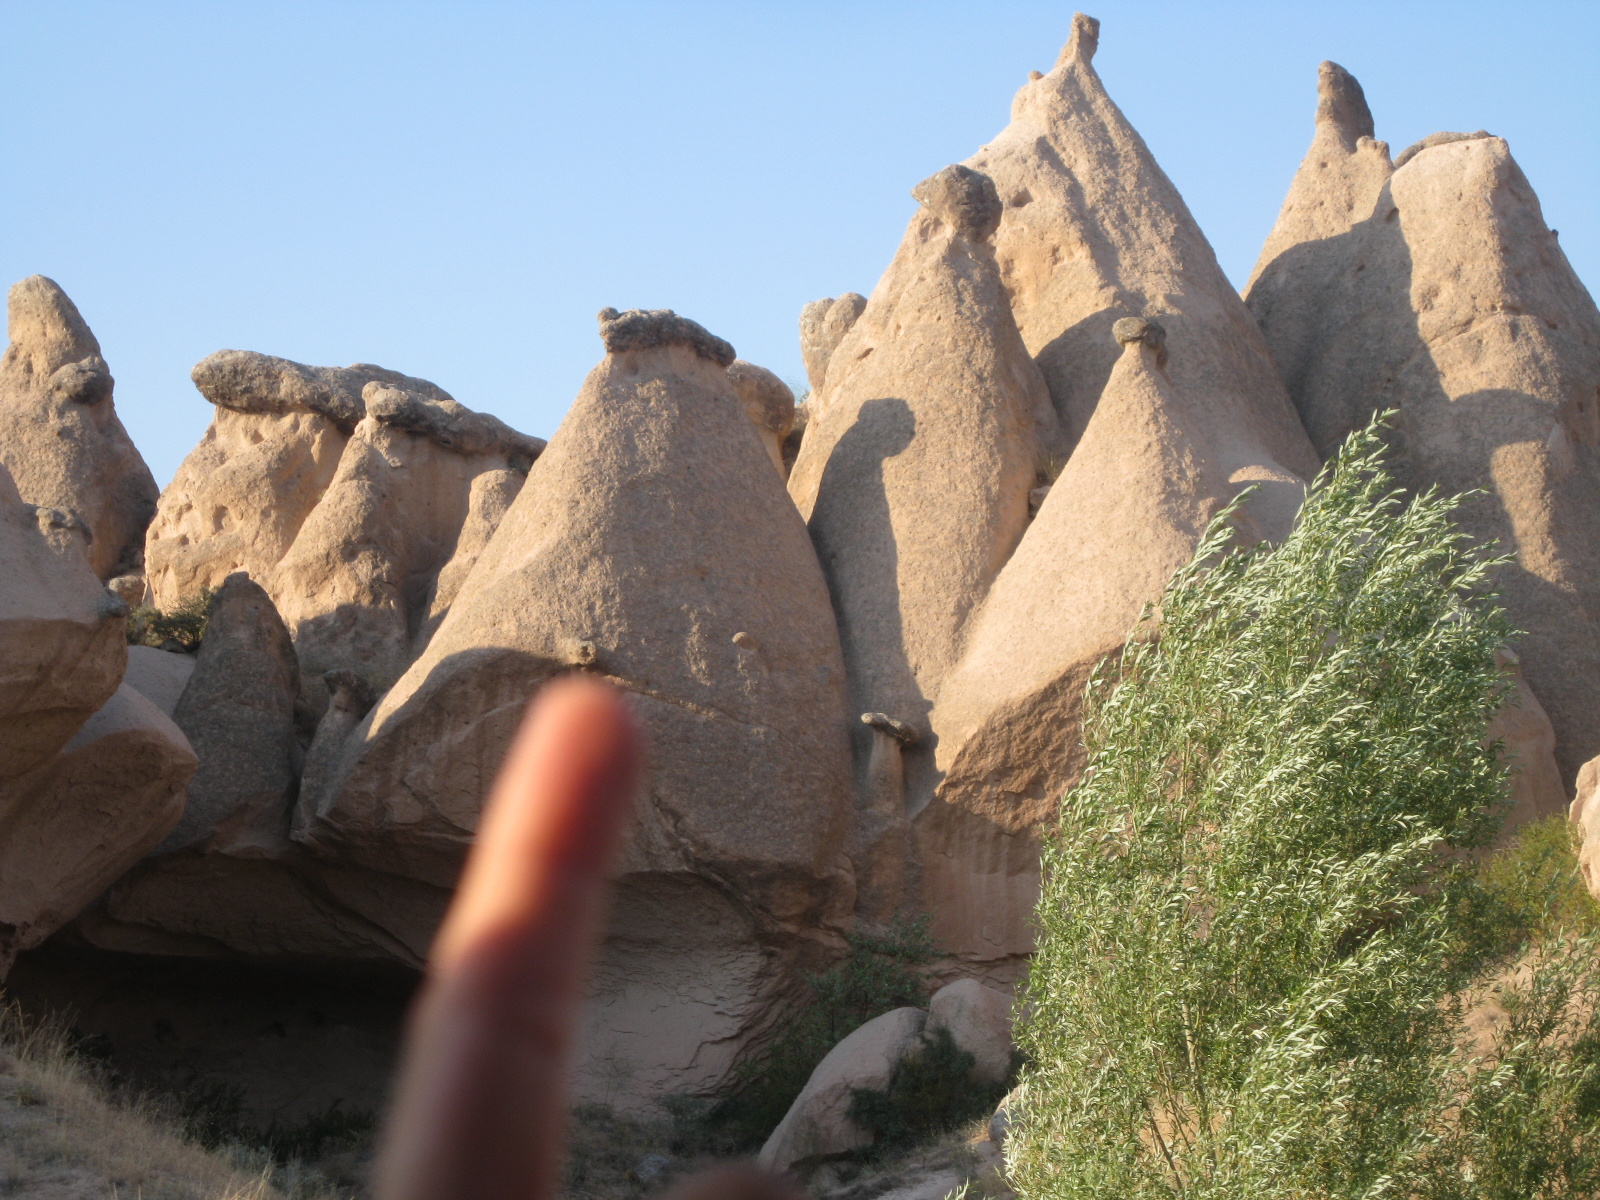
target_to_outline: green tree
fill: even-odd
[[[1512,633],[1489,585],[1496,562],[1452,526],[1457,501],[1431,491],[1408,500],[1392,488],[1377,425],[1353,436],[1311,489],[1295,528],[1280,546],[1228,552],[1232,511],[1222,514],[1119,660],[1104,664],[1088,688],[1083,729],[1089,766],[1046,837],[1036,950],[1018,1037],[1029,1063],[1006,1154],[1013,1187],[1032,1198],[1273,1198],[1592,1195],[1597,1173],[1592,1014],[1594,945],[1556,929],[1527,983],[1505,991],[1514,1019],[1477,1053],[1461,1031],[1479,980],[1518,956],[1516,938],[1537,921],[1503,919],[1473,854],[1492,840],[1506,805],[1505,767],[1483,733],[1505,690],[1493,653]]]

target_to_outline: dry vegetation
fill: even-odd
[[[144,1200],[307,1200],[334,1195],[315,1175],[295,1165],[280,1166],[260,1151],[232,1145],[209,1149],[188,1135],[163,1104],[138,1096],[120,1094],[99,1070],[74,1053],[60,1025],[25,1021],[13,1005],[0,1008],[0,1196],[37,1200],[84,1200],[114,1197]]]

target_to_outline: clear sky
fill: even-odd
[[[251,349],[323,365],[367,360],[434,380],[466,404],[548,437],[601,352],[593,316],[600,307],[673,307],[731,341],[742,356],[802,381],[795,322],[804,301],[874,286],[915,206],[908,191],[921,178],[970,154],[1005,124],[1012,95],[1031,69],[1049,69],[1069,29],[1071,4],[1017,2],[743,3],[208,2],[0,0],[0,282],[42,272],[63,284],[97,333],[116,379],[118,411],[163,484],[200,436],[211,411],[188,382],[189,366],[217,348]],[[1331,57],[1362,80],[1381,137],[1396,151],[1432,131],[1485,129],[1508,138],[1578,272],[1592,288],[1600,281],[1600,2],[1160,2],[1106,1],[1088,9],[1104,23],[1096,67],[1179,188],[1236,284],[1245,280],[1311,134],[1317,62]]]

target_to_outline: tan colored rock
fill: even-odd
[[[1527,824],[1568,811],[1568,798],[1555,757],[1556,738],[1550,719],[1521,674],[1520,660],[1513,652],[1502,649],[1497,657],[1508,677],[1509,693],[1492,719],[1485,736],[1487,742],[1501,741],[1509,773],[1510,803],[1498,840],[1503,844]]]
[[[900,1061],[915,1049],[929,1015],[921,1009],[903,1007],[873,1018],[840,1041],[816,1068],[784,1118],[762,1147],[757,1161],[761,1167],[776,1172],[804,1169],[809,1164],[871,1144],[873,1137],[847,1116],[855,1089],[885,1089]]]
[[[178,702],[194,672],[196,660],[192,654],[170,652],[147,646],[130,646],[127,651],[128,661],[123,681],[151,701],[169,718],[174,715]]]
[[[0,781],[0,977],[8,970],[17,953],[36,945],[69,920],[168,833],[183,811],[185,785],[197,761],[175,724],[132,687],[122,686],[54,758],[26,774]]]
[[[1106,335],[1119,317],[1150,316],[1166,327],[1173,356],[1173,384],[1205,406],[1218,426],[1233,431],[1240,460],[1223,464],[1232,469],[1265,462],[1306,479],[1318,466],[1256,327],[1183,201],[1142,140],[1107,94],[1091,63],[1099,39],[1099,21],[1076,13],[1070,38],[1052,71],[1026,82],[1014,98],[1009,125],[966,163],[992,177],[1005,205],[994,248],[1021,335],[1041,368],[1070,440],[1082,434],[1115,361],[1115,345]]]
[[[128,660],[125,633],[126,604],[103,588],[80,553],[58,554],[41,530],[36,508],[23,502],[4,466],[0,466],[0,781],[23,774],[49,761],[117,690]]]
[[[1005,992],[985,986],[971,978],[952,982],[935,993],[929,1003],[927,1033],[931,1036],[941,1029],[948,1030],[956,1047],[974,1056],[973,1077],[985,1082],[1002,1083],[1009,1075],[1015,1047],[1012,1041],[1012,997]]]
[[[212,426],[169,486],[149,539],[150,579],[156,603],[163,609],[243,568],[266,589],[290,628],[304,673],[303,689],[313,717],[327,702],[321,676],[330,669],[357,669],[381,690],[398,678],[449,606],[436,584],[442,571],[459,559],[449,591],[458,585],[544,443],[517,433],[492,416],[468,410],[432,383],[364,363],[348,368],[311,367],[259,354],[222,350],[194,368],[195,383],[218,409]]]
[[[807,522],[832,590],[856,711],[881,713],[927,735],[927,714],[959,657],[967,624],[1028,523],[1028,495],[1055,443],[1056,423],[1045,386],[1013,323],[989,241],[1000,215],[1000,202],[988,178],[964,167],[950,167],[918,185],[913,194],[922,205],[860,318],[837,347],[823,394],[812,401],[807,432],[790,478],[790,491]],[[915,792],[929,765],[932,742],[927,740],[907,756],[908,787]],[[858,762],[870,759],[869,730],[858,725]]]
[[[941,777],[932,801],[914,812],[924,903],[934,915],[934,936],[972,972],[1021,963],[1032,946],[1031,915],[1038,887],[1035,832],[1081,769],[1076,729],[1083,686],[1096,664],[1121,646],[1147,603],[1157,601],[1173,572],[1188,562],[1212,516],[1247,486],[1259,489],[1242,514],[1240,533],[1245,542],[1284,537],[1304,495],[1304,483],[1269,462],[1235,469],[1244,452],[1202,394],[1183,391],[1178,350],[1169,351],[1159,323],[1124,317],[1112,329],[1123,350],[1078,445],[971,626],[962,663],[947,680],[932,715]]]
[[[1574,797],[1569,810],[1570,820],[1577,826],[1580,843],[1578,858],[1581,873],[1591,894],[1600,901],[1600,755],[1584,764],[1578,773]]]
[[[747,423],[727,375],[732,348],[675,314],[604,311],[600,322],[607,351],[419,659],[352,734],[336,769],[318,767],[327,783],[303,787],[299,839],[323,857],[448,889],[476,825],[483,796],[529,695],[554,674],[581,666],[600,672],[628,691],[652,738],[653,771],[619,870],[612,928],[598,970],[578,1094],[634,1107],[665,1090],[705,1091],[723,1081],[741,1046],[771,1017],[773,997],[848,911],[852,890],[843,852],[852,810],[842,666],[827,592],[803,525]]]
[[[35,274],[12,287],[8,303],[9,346],[0,360],[0,458],[26,502],[63,512],[84,528],[88,563],[102,581],[140,570],[145,532],[155,512],[159,489],[117,416],[112,396],[114,382],[95,338],[76,307],[55,282]]]
[[[820,393],[824,386],[828,363],[835,349],[860,317],[866,306],[866,298],[856,293],[848,292],[837,298],[827,298],[809,303],[804,307],[800,320],[800,336],[802,357],[812,393]]]
[[[781,477],[787,478],[788,468],[784,460],[784,444],[795,424],[795,401],[791,389],[773,373],[752,363],[737,359],[728,368],[729,379],[751,424],[755,429]]]
[[[1314,154],[1304,163],[1248,293],[1306,424],[1325,451],[1379,410],[1397,409],[1400,478],[1412,488],[1438,484],[1446,492],[1486,489],[1460,516],[1469,533],[1497,541],[1517,558],[1498,580],[1511,622],[1528,633],[1516,646],[1524,674],[1556,728],[1557,760],[1569,787],[1580,765],[1600,751],[1600,447],[1600,314],[1544,222],[1537,199],[1503,140],[1480,133],[1436,135],[1405,152],[1365,212],[1362,208],[1383,165],[1362,145],[1324,172]],[[1338,197],[1315,228],[1296,216],[1314,204],[1320,188]]]

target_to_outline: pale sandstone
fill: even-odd
[[[185,785],[195,769],[196,759],[179,728],[132,687],[122,686],[77,732],[58,755],[28,773],[0,781],[0,951],[0,977],[8,970],[17,953],[36,945],[72,918],[167,834],[183,811]]]
[[[1040,366],[1070,439],[1076,440],[1088,422],[1116,358],[1108,332],[1118,317],[1149,316],[1166,326],[1173,355],[1173,383],[1205,407],[1217,428],[1230,431],[1229,443],[1218,448],[1230,470],[1264,462],[1306,479],[1318,465],[1256,326],[1175,188],[1109,96],[1091,63],[1098,42],[1099,22],[1076,13],[1069,40],[1052,70],[1024,84],[1014,99],[1009,126],[966,162],[992,177],[1005,206],[995,239],[995,253],[1021,336]]]
[[[794,1170],[872,1143],[872,1135],[849,1119],[848,1112],[855,1089],[885,1089],[900,1061],[916,1048],[929,1014],[918,1008],[902,1007],[873,1018],[840,1041],[817,1066],[786,1115],[762,1147],[757,1160],[761,1167],[776,1172]]]
[[[173,717],[177,704],[194,672],[196,660],[193,655],[186,653],[175,653],[147,646],[130,646],[128,650],[128,662],[123,681],[151,701],[168,717]]]
[[[766,369],[737,358],[728,368],[729,379],[749,421],[760,437],[764,447],[782,477],[787,478],[788,468],[784,460],[783,446],[795,423],[795,403],[792,391],[781,379]]]
[[[1508,690],[1504,700],[1490,722],[1485,735],[1485,742],[1501,741],[1509,779],[1509,804],[1499,836],[1500,845],[1510,841],[1523,826],[1568,811],[1568,798],[1555,757],[1556,737],[1549,717],[1523,677],[1518,655],[1503,648],[1496,657],[1507,677]]]
[[[63,512],[82,525],[88,562],[103,581],[141,569],[145,531],[155,512],[159,489],[117,416],[113,399],[113,381],[97,341],[75,306],[55,282],[37,274],[11,287],[7,309],[10,344],[0,360],[0,458],[26,502]]]
[[[125,602],[105,591],[80,553],[58,553],[41,530],[36,509],[24,503],[4,466],[0,464],[0,781],[22,774],[50,760],[116,691],[126,666]]]
[[[1584,764],[1577,776],[1575,792],[1569,811],[1570,820],[1576,825],[1580,843],[1578,857],[1580,871],[1591,895],[1600,901],[1600,755]]]
[[[1395,438],[1402,481],[1415,489],[1436,484],[1447,492],[1485,489],[1460,515],[1465,529],[1516,554],[1498,582],[1511,621],[1528,634],[1516,644],[1523,672],[1555,728],[1557,760],[1569,788],[1579,766],[1600,751],[1600,440],[1600,314],[1545,224],[1537,199],[1503,140],[1481,133],[1434,135],[1408,151],[1368,204],[1382,165],[1361,143],[1343,160],[1319,123],[1318,140],[1329,153],[1304,163],[1248,293],[1306,424],[1325,453],[1378,410],[1399,409]],[[1320,189],[1340,197],[1316,224],[1296,217],[1314,203]]]
[[[614,920],[596,973],[578,1095],[637,1108],[665,1090],[705,1091],[724,1080],[742,1046],[776,1016],[773,1004],[807,956],[825,949],[853,899],[844,850],[852,806],[842,667],[826,588],[801,522],[747,421],[727,375],[732,348],[676,314],[604,311],[600,322],[607,350],[421,656],[352,733],[337,763],[319,746],[317,785],[303,787],[297,837],[322,856],[446,889],[452,885],[504,747],[529,696],[550,676],[579,666],[598,671],[624,688],[651,735],[653,771],[619,867]]]
[[[932,800],[914,811],[924,902],[934,915],[934,936],[971,971],[1020,964],[1032,946],[1031,914],[1038,887],[1036,831],[1082,768],[1076,728],[1083,686],[1095,665],[1122,645],[1146,604],[1157,601],[1173,572],[1189,560],[1211,518],[1246,487],[1257,489],[1240,516],[1240,536],[1245,543],[1285,537],[1304,494],[1303,482],[1267,461],[1240,468],[1234,429],[1220,421],[1207,396],[1184,390],[1179,351],[1170,349],[1158,323],[1123,317],[1112,329],[1123,349],[1085,432],[973,623],[961,667],[948,678],[932,715],[941,777]]]
[[[917,730],[923,741],[907,754],[907,788],[924,789],[933,749],[927,718],[944,678],[959,661],[966,625],[1028,525],[1028,495],[1056,444],[1058,429],[1044,382],[1017,332],[989,243],[1002,209],[989,178],[958,165],[923,181],[912,193],[922,204],[864,311],[836,349],[824,393],[811,401],[807,433],[789,480],[790,491],[808,524],[832,592],[856,711],[882,713]],[[871,757],[870,729],[857,725],[857,757],[864,771]]]
[[[825,383],[827,367],[833,353],[865,309],[867,299],[856,293],[848,292],[837,298],[827,298],[809,303],[803,308],[800,320],[800,338],[802,358],[812,393],[820,393]]]
[[[1005,992],[985,986],[971,978],[954,981],[937,991],[929,1002],[927,1032],[930,1037],[941,1029],[948,1030],[956,1047],[974,1056],[973,1077],[987,1083],[1002,1083],[1009,1074],[1015,1047],[1012,1041],[1012,997]]]

